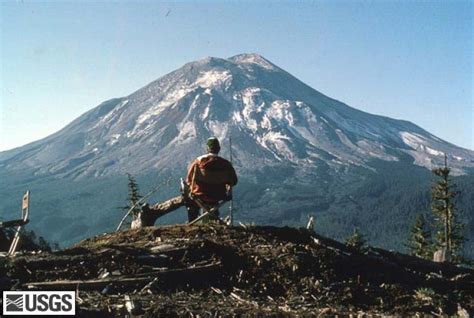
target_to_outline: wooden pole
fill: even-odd
[[[233,223],[233,195],[231,198],[231,199],[229,207],[229,223],[232,227]],[[231,164],[233,163],[232,148],[232,140],[231,136],[229,136],[229,140],[230,156],[230,160]],[[228,191],[232,191],[232,187],[231,189]],[[232,195],[232,192],[231,194]]]

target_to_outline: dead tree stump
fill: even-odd
[[[160,203],[150,206],[143,206],[139,214],[137,219],[133,221],[131,227],[132,229],[145,227],[148,226],[153,226],[157,219],[185,205],[186,201],[184,197],[180,195],[164,202]]]

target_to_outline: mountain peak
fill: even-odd
[[[207,56],[200,59],[190,63],[188,64],[225,64],[229,62],[225,59],[217,57]]]
[[[257,53],[245,53],[228,58],[208,57],[187,64],[183,67],[162,77],[127,97],[111,100],[86,114],[58,133],[39,142],[14,151],[0,154],[0,167],[12,169],[21,165],[38,169],[37,173],[72,175],[76,177],[109,175],[125,171],[134,173],[163,167],[182,170],[193,156],[202,151],[202,144],[212,134],[223,140],[232,135],[236,152],[235,159],[242,167],[241,172],[251,175],[270,166],[293,165],[312,171],[323,165],[335,170],[355,165],[368,167],[372,159],[399,161],[410,155],[416,165],[432,168],[444,163],[444,152],[449,154],[454,173],[462,173],[468,168],[474,167],[474,153],[447,143],[412,124],[362,112],[327,97],[306,85]],[[123,153],[130,154],[125,161]]]
[[[255,53],[243,53],[231,57],[227,59],[218,57],[208,56],[187,64],[193,66],[198,66],[225,67],[232,67],[232,65],[250,65],[248,64],[257,65],[268,70],[279,70],[280,68],[259,54]]]
[[[279,68],[268,60],[259,54],[255,53],[242,53],[244,54],[240,54],[230,57],[228,60],[238,64],[256,64],[266,69],[271,69],[275,70]]]

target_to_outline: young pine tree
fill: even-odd
[[[350,236],[346,238],[345,243],[347,246],[352,248],[362,253],[366,252],[367,250],[367,242],[363,235],[361,234],[357,228],[355,230],[354,228],[354,233]]]
[[[457,213],[454,202],[457,194],[449,177],[450,169],[447,164],[447,157],[445,153],[445,158],[444,167],[436,168],[431,171],[439,178],[434,184],[432,188],[432,203],[431,208],[435,218],[435,225],[436,229],[435,240],[435,244],[436,248],[445,248],[453,263],[458,263],[462,261],[462,252],[465,239],[462,232],[463,230],[463,225],[457,221]]]
[[[425,219],[422,214],[419,214],[416,219],[410,230],[410,234],[407,245],[409,249],[411,255],[426,259],[432,259],[433,252],[431,234]]]
[[[126,207],[125,205],[122,209],[127,211],[131,208],[134,207],[134,208],[131,213],[133,218],[137,217],[139,212],[140,212],[140,208],[139,205],[135,206],[137,203],[142,197],[139,193],[139,190],[138,185],[134,177],[129,173],[127,173],[128,181],[128,202]]]

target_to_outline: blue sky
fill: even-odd
[[[207,56],[227,57],[244,52],[257,52],[326,95],[368,112],[411,121],[445,140],[474,150],[473,59],[473,5],[472,1],[229,1],[190,1],[168,2],[137,1],[113,2],[84,1],[74,2],[3,1],[0,5],[0,86],[0,151],[19,146],[46,136],[58,130],[81,114],[108,99],[127,95],[187,62]]]

